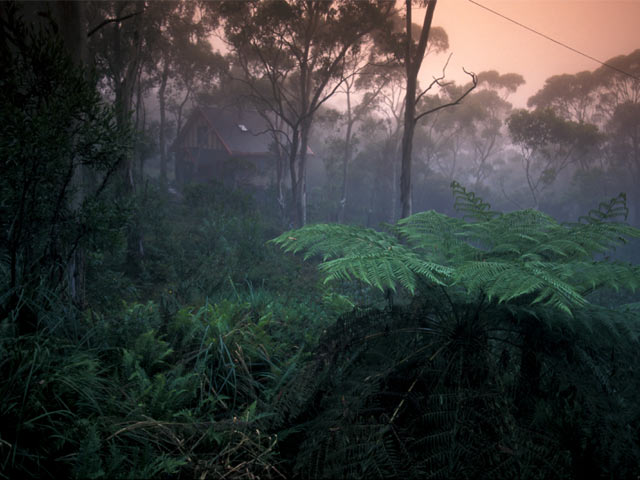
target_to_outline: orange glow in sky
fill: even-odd
[[[542,87],[546,78],[556,74],[575,73],[585,70],[595,70],[599,64],[516,25],[475,5],[467,0],[439,0],[434,14],[433,25],[444,27],[449,36],[450,50],[446,55],[428,56],[424,62],[419,76],[425,83],[435,75],[440,74],[448,54],[453,53],[447,72],[447,77],[461,82],[468,79],[462,72],[462,67],[477,73],[487,70],[496,70],[502,73],[514,72],[523,75],[527,83],[510,99],[515,106],[524,107],[527,99]],[[640,47],[640,0],[619,1],[615,0],[508,0],[476,0],[481,4],[527,26],[604,62],[617,55],[628,54]],[[424,9],[413,14],[414,22],[422,22]]]

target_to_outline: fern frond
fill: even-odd
[[[621,305],[619,308],[623,311],[636,311],[640,313],[640,302],[632,302],[634,303],[629,303]]]
[[[353,254],[325,262],[318,267],[326,275],[325,282],[336,280],[349,280],[356,279],[381,290],[389,288],[395,291],[397,283],[414,294],[420,276],[433,283],[445,286],[445,281],[453,270],[448,267],[424,260],[402,247],[397,247],[392,250],[385,250],[359,255]]]
[[[626,224],[618,223],[604,223],[574,224],[569,227],[570,231],[568,238],[580,246],[587,252],[587,256],[591,257],[595,254],[606,253],[613,250],[618,246],[627,242],[627,238],[640,238],[640,229],[635,228]]]
[[[554,264],[547,264],[540,262],[529,262],[524,265],[527,270],[534,276],[538,278],[543,282],[543,286],[536,297],[532,302],[532,304],[540,302],[544,304],[553,306],[565,312],[571,316],[572,314],[571,308],[585,305],[587,301],[574,287],[555,274],[554,269],[562,273],[562,269],[557,269]]]
[[[399,284],[413,295],[420,280],[432,285],[464,287],[468,292],[484,294],[502,304],[530,297],[530,305],[539,304],[549,306],[568,314],[588,303],[584,296],[592,290],[605,287],[639,289],[638,267],[594,261],[595,255],[606,253],[630,237],[640,237],[640,230],[614,220],[626,214],[626,197],[622,195],[601,204],[598,210],[590,212],[587,223],[561,224],[550,216],[536,210],[525,210],[501,214],[491,210],[489,205],[454,181],[452,185],[458,208],[476,221],[469,222],[432,211],[421,212],[401,220],[387,232],[346,225],[313,225],[283,234],[272,241],[291,253],[304,252],[305,258],[320,255],[324,262],[319,266],[327,280],[357,280],[381,290],[395,290]]]
[[[280,245],[287,251],[295,253],[304,252],[304,259],[319,255],[324,259],[319,269],[326,274],[325,281],[355,279],[381,290],[389,288],[395,291],[398,284],[414,294],[419,278],[424,278],[433,283],[444,285],[452,270],[448,267],[420,257],[388,233],[351,226],[339,225],[310,225],[297,230],[285,233],[271,241]]]
[[[417,213],[409,217],[399,220],[393,232],[414,249],[433,261],[442,262],[447,262],[452,258],[461,256],[466,257],[473,254],[473,249],[465,243],[459,234],[466,222],[463,220],[447,216],[434,211],[427,211]]]
[[[579,217],[579,222],[585,221],[585,222],[590,224],[597,223],[609,222],[615,219],[621,219],[622,221],[626,221],[629,213],[627,202],[626,194],[622,191],[618,196],[614,197],[608,202],[601,202],[597,209],[593,209],[585,216]]]
[[[640,266],[631,266],[626,264],[620,263],[601,261],[603,262],[576,262],[571,265],[571,275],[573,284],[581,291],[585,294],[603,287],[611,288],[617,291],[624,289],[634,292],[640,289]]]
[[[296,253],[304,251],[305,260],[317,255],[321,256],[323,261],[351,254],[356,254],[363,251],[374,252],[386,250],[392,248],[398,244],[396,238],[385,232],[376,231],[372,229],[346,225],[332,224],[314,224],[305,226],[299,229],[286,232],[270,241],[280,246],[287,252]]]
[[[554,219],[543,213],[533,210],[525,210],[521,211],[511,212],[483,222],[467,223],[462,226],[460,235],[464,236],[465,240],[477,246],[484,251],[499,254],[514,250],[520,253],[525,253],[548,241],[552,232],[558,225]]]
[[[469,192],[461,184],[454,180],[450,185],[455,199],[454,204],[454,208],[459,212],[464,214],[463,218],[469,218],[480,221],[485,221],[501,214],[491,210],[491,205],[479,197],[476,196],[474,192]]]

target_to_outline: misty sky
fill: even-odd
[[[522,74],[527,82],[511,100],[515,106],[525,107],[526,100],[543,86],[545,79],[552,75],[597,69],[600,65],[522,28],[475,5],[467,0],[440,0],[435,11],[433,25],[444,27],[449,35],[450,51],[453,55],[447,71],[448,78],[466,82],[466,76],[460,72],[462,67],[475,72],[494,69],[502,73],[514,72]],[[640,47],[640,0],[619,1],[615,0],[476,0],[481,4],[602,61],[621,54],[628,54]],[[424,83],[440,72],[446,60],[445,56],[426,57],[420,77]],[[414,23],[422,22],[424,10],[414,13]]]

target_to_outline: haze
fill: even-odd
[[[599,68],[599,64],[508,21],[466,0],[444,0],[439,2],[434,15],[434,25],[442,26],[449,35],[450,50],[447,54],[432,58],[423,64],[421,79],[426,80],[440,72],[448,54],[453,53],[447,72],[448,77],[460,81],[465,81],[462,67],[477,72],[494,69],[501,73],[515,72],[524,75],[526,82],[511,99],[515,106],[525,106],[527,98],[536,93],[544,84],[545,79],[555,74],[572,73]],[[614,56],[628,54],[640,47],[640,1],[610,1],[594,0],[572,1],[517,0],[503,1],[480,0],[479,3],[573,48],[605,62]],[[414,21],[422,21],[422,12],[414,14]]]
[[[640,31],[640,2],[451,0],[54,0],[0,1],[0,478],[327,479],[640,479]]]

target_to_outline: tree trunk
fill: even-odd
[[[64,42],[65,47],[77,65],[85,65],[87,61],[87,32],[84,23],[85,2],[79,1],[58,0],[54,2],[49,2],[53,7],[57,22],[60,28],[60,32]]]
[[[348,174],[348,166],[351,159],[352,149],[352,135],[354,120],[352,117],[350,89],[348,87],[346,91],[347,107],[347,128],[345,136],[345,144],[343,162],[343,173],[342,192],[338,214],[338,223],[344,223],[345,212],[347,200],[347,188],[348,184],[347,180]]]
[[[136,106],[135,110],[136,114],[135,119],[135,125],[136,131],[145,132],[146,128],[146,110],[142,88],[142,84],[140,80],[141,74],[141,70],[139,70],[138,78],[136,82]],[[137,155],[139,162],[139,170],[134,181],[135,184],[140,184],[144,178],[144,163],[146,159],[142,148],[137,148]]]
[[[412,27],[411,12],[411,0],[406,0],[406,41],[405,64],[407,86],[405,99],[404,128],[402,143],[401,172],[400,187],[401,215],[402,219],[412,214],[412,187],[411,176],[413,139],[416,123],[416,106],[417,78],[425,52],[434,12],[437,0],[430,0],[426,10],[420,38],[416,51],[413,53],[413,42],[411,32]]]
[[[525,170],[526,178],[529,189],[532,196],[533,204],[533,209],[538,210],[538,198],[536,194],[536,187],[533,183],[530,172],[531,159],[533,156],[533,152],[531,155],[524,158],[525,166]]]
[[[399,185],[398,178],[398,159],[402,157],[398,156],[399,151],[397,143],[395,142],[395,147],[389,156],[390,162],[389,168],[392,181],[391,196],[392,194],[391,203],[391,207],[389,219],[389,223],[394,224],[398,221],[398,205],[399,201],[398,190]]]
[[[308,143],[309,134],[310,134],[311,125],[309,121],[305,120],[303,123],[301,131],[301,136],[299,160],[298,180],[300,196],[298,207],[299,226],[304,226],[307,222],[306,171],[306,166]]]
[[[139,67],[141,60],[142,37],[137,31],[134,33],[135,47],[135,52],[130,59],[126,62],[122,48],[121,28],[116,27],[112,29],[113,35],[112,39],[114,54],[114,62],[111,74],[114,80],[115,93],[116,120],[120,126],[130,122],[130,112],[132,107],[136,83],[139,79]],[[122,166],[122,171],[127,193],[133,194],[135,184],[134,179],[134,159],[130,156]],[[116,17],[121,17],[127,4],[123,3],[116,13]],[[140,17],[138,14],[132,21],[136,22],[140,22]]]
[[[299,207],[301,195],[300,186],[298,179],[298,149],[300,137],[299,130],[296,127],[291,134],[291,140],[289,153],[289,165],[292,193],[290,213],[290,218],[291,226],[299,227],[302,226],[302,218]]]
[[[115,85],[116,120],[120,126],[131,121],[130,114],[132,106],[136,84],[139,80],[142,41],[142,37],[137,32],[134,37],[136,50],[132,57],[126,62],[123,56],[121,41],[121,30],[113,27],[114,69],[112,73]],[[142,254],[142,237],[138,225],[139,221],[136,217],[127,231],[127,252],[126,267],[133,275],[138,271]],[[135,156],[130,153],[121,166],[121,173],[123,180],[124,196],[132,197],[135,193]],[[132,20],[139,23],[139,15]],[[121,16],[122,11],[118,11],[117,16]],[[126,7],[125,3],[122,8]]]
[[[75,64],[81,67],[86,66],[88,60],[87,47],[87,33],[85,25],[85,3],[81,2],[64,0],[65,1],[48,2],[52,7],[65,47]],[[85,252],[83,246],[79,245],[71,255],[67,262],[66,272],[68,285],[68,293],[73,303],[79,308],[84,308],[86,302],[85,273]],[[77,193],[72,201],[72,208],[80,208],[87,193],[85,182],[87,175],[85,167],[79,165],[74,168],[73,177],[73,182],[77,187]]]
[[[635,186],[639,185],[640,177],[640,139],[634,135],[633,142],[633,165],[631,166],[632,178],[635,178]],[[631,188],[630,202],[635,208],[632,217],[635,221],[628,220],[636,227],[640,227],[640,193],[637,188]]]
[[[161,82],[158,94],[160,113],[159,138],[160,160],[160,180],[161,188],[166,189],[167,185],[167,163],[166,140],[165,130],[166,128],[166,115],[165,94],[169,71],[169,63],[167,59],[165,59],[163,71],[162,70]]]
[[[415,128],[415,110],[416,78],[407,78],[407,91],[404,120],[404,129],[402,141],[400,188],[401,218],[409,217],[412,213],[412,184],[411,180],[413,139]]]
[[[275,130],[274,134],[276,154],[276,189],[277,201],[281,223],[284,224],[286,216],[286,206],[284,192],[284,188],[285,162],[281,139],[281,133],[279,133],[282,129],[282,120],[278,117],[275,118]]]
[[[306,215],[306,161],[309,135],[312,123],[308,120],[304,120],[300,126],[294,129],[290,136],[292,140],[290,146],[289,157],[290,173],[292,188],[291,221],[295,228],[299,228],[305,225],[307,220]]]

